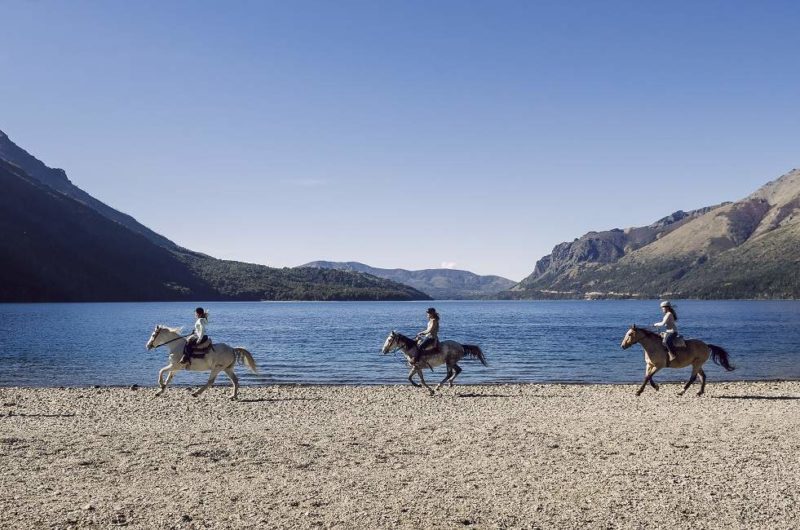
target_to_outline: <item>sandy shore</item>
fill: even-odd
[[[432,398],[409,386],[377,387],[287,387],[243,388],[240,403],[227,401],[228,388],[216,387],[200,398],[192,398],[185,388],[172,388],[161,398],[153,398],[154,389],[0,389],[0,528],[68,528],[72,527],[193,528],[286,527],[309,528],[556,528],[800,528],[800,382],[709,384],[706,397],[676,397],[677,385],[665,385],[636,399],[633,386],[506,385],[457,387]]]

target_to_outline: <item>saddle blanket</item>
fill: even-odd
[[[682,335],[678,335],[673,339],[673,344],[675,348],[684,348],[686,347],[686,343],[684,338]],[[662,333],[661,335],[663,339],[666,333]]]
[[[205,355],[208,351],[208,350],[213,348],[212,340],[209,338],[202,342],[195,345],[192,349],[191,357],[201,357]]]

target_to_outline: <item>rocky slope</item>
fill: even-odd
[[[72,183],[63,169],[57,168],[50,168],[41,161],[14,143],[4,132],[0,129],[0,159],[4,160],[19,167],[30,177],[88,206],[102,215],[121,224],[133,232],[141,234],[155,243],[166,248],[176,249],[179,247],[167,238],[149,229],[130,216],[118,211],[93,197]]]
[[[515,282],[508,279],[493,275],[481,276],[468,271],[448,269],[430,269],[413,271],[402,269],[389,269],[377,268],[357,262],[345,262],[315,261],[301,266],[303,268],[321,268],[361,272],[407,285],[425,293],[435,299],[475,299],[491,297],[514,286]]]
[[[220,260],[182,248],[123,214],[101,203],[70,183],[62,170],[52,170],[13,144],[2,134],[0,145],[0,253],[0,302],[40,302],[177,300],[408,300],[429,299],[426,295],[408,286],[360,273],[317,269],[277,269],[259,265]],[[41,177],[33,176],[13,160],[19,161]]]
[[[539,261],[533,273],[504,296],[519,298],[648,297],[666,296],[692,298],[800,298],[800,283],[797,274],[800,258],[800,171],[793,170],[741,200],[687,213],[678,212],[647,227],[589,233],[573,242],[557,245],[552,254]]]

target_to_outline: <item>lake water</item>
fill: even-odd
[[[481,345],[490,365],[486,368],[471,360],[462,361],[461,383],[539,382],[641,382],[644,367],[642,350],[638,345],[624,352],[619,345],[630,324],[649,325],[661,318],[657,301],[437,301],[435,305],[442,316],[440,338]],[[407,373],[401,354],[382,356],[379,351],[389,331],[395,329],[411,336],[424,328],[426,302],[354,302],[218,303],[201,304],[211,311],[210,334],[215,341],[245,347],[253,353],[262,372],[255,376],[239,366],[243,384],[403,384]],[[144,346],[156,323],[192,328],[194,303],[121,303],[113,304],[0,304],[0,386],[155,385],[158,370],[166,364],[166,349],[147,351]],[[678,301],[679,326],[684,336],[700,338],[728,349],[737,370],[729,374],[709,361],[706,370],[710,380],[800,379],[800,302],[782,301]],[[182,372],[175,378],[175,384],[198,384],[207,376]],[[679,380],[686,377],[690,369],[662,371],[657,380]],[[445,374],[440,367],[428,380],[437,381]],[[217,380],[227,384],[224,374]]]

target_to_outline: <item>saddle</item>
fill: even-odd
[[[677,335],[673,340],[673,344],[676,349],[684,348],[687,346],[684,337],[681,335]],[[661,333],[662,340],[665,337],[666,333]]]
[[[419,354],[420,358],[432,355],[439,353],[440,349],[440,344],[438,339],[434,344],[429,346],[424,349],[420,349],[418,344]]]
[[[190,357],[197,358],[202,358],[207,354],[209,350],[213,350],[213,345],[211,339],[207,337],[205,341],[198,343],[192,347]]]

